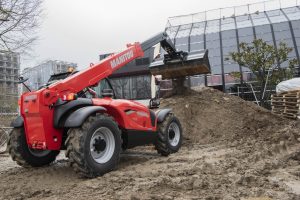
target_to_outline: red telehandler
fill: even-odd
[[[20,99],[20,115],[12,123],[13,129],[8,142],[8,150],[13,160],[23,167],[39,167],[49,164],[54,161],[61,150],[65,150],[71,166],[78,172],[87,177],[95,177],[113,170],[118,164],[121,150],[147,144],[154,144],[157,150],[161,155],[166,156],[179,150],[182,140],[182,128],[179,121],[170,109],[162,109],[155,112],[150,109],[157,107],[157,101],[152,101],[148,107],[134,101],[127,100],[113,99],[113,91],[109,89],[102,90],[102,98],[96,98],[95,92],[91,88],[120,68],[135,59],[144,56],[144,51],[159,43],[166,52],[163,59],[158,59],[152,67],[157,72],[159,65],[162,70],[178,76],[183,67],[183,76],[209,72],[210,68],[206,53],[193,52],[189,54],[182,51],[177,51],[174,45],[165,32],[158,34],[144,42],[127,45],[127,49],[120,53],[114,54],[94,65],[82,71],[72,74],[66,78],[46,85],[41,89],[24,93]],[[85,92],[89,92],[95,98],[86,98]]]

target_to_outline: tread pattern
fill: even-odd
[[[167,156],[172,153],[173,153],[171,149],[169,148],[168,147],[168,138],[167,131],[166,131],[168,127],[169,122],[174,116],[174,114],[173,113],[169,113],[166,117],[164,121],[163,122],[158,124],[158,138],[156,144],[155,142],[155,147],[157,151],[157,152],[163,156]]]
[[[10,135],[10,136],[8,140],[8,151],[11,156],[12,160],[16,161],[17,164],[25,168],[35,167],[39,167],[50,164],[54,161],[55,161],[56,157],[59,153],[59,151],[51,151],[50,153],[43,157],[35,157],[34,155],[30,154],[26,141],[25,135],[23,131],[23,128],[14,128]]]
[[[100,119],[108,119],[110,120],[118,127],[117,123],[114,120],[114,119],[106,114],[97,114],[96,116],[92,116],[88,117],[86,121],[82,124],[82,126],[78,128],[74,128],[69,130],[68,137],[65,143],[65,144],[67,148],[66,153],[66,157],[70,158],[69,159],[69,166],[73,168],[75,172],[79,173],[83,176],[91,178],[96,176],[103,175],[101,172],[93,172],[93,171],[88,165],[85,158],[84,151],[84,143],[87,136],[87,133],[93,122]]]
[[[21,135],[22,133],[21,128],[14,128],[10,135],[8,142],[8,149],[9,153],[11,156],[12,160],[16,162],[19,165],[26,168],[29,168],[30,166],[23,157],[20,152],[21,152],[20,145]]]

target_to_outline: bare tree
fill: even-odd
[[[27,48],[37,39],[36,32],[37,28],[39,27],[41,15],[41,8],[42,0],[0,0],[0,49],[10,51],[26,52]]]

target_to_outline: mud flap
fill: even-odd
[[[23,116],[19,116],[11,122],[11,127],[18,128],[19,128],[23,127],[24,123],[24,121],[22,117]]]
[[[99,106],[86,106],[88,107],[83,107],[75,111],[70,115],[69,116],[66,121],[64,127],[69,128],[80,127],[83,123],[88,117],[89,116],[97,112],[104,112],[107,110],[103,107]]]
[[[159,123],[163,122],[168,113],[172,112],[171,111],[171,109],[160,109],[162,110],[158,110],[156,114],[157,118],[157,122]]]

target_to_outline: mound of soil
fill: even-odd
[[[205,144],[218,142],[227,143],[233,145],[241,142],[258,141],[258,140],[273,144],[284,141],[290,144],[295,144],[300,136],[298,131],[300,127],[297,121],[290,120],[274,114],[267,110],[258,106],[254,103],[245,101],[238,97],[226,94],[210,88],[203,88],[197,91],[189,90],[182,95],[162,100],[162,107],[168,107],[172,108],[175,115],[179,118],[184,130],[184,136],[188,142],[195,142],[201,144]]]

